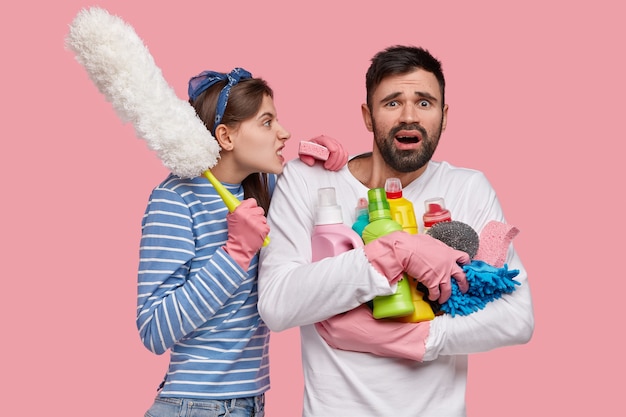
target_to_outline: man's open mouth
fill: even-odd
[[[405,144],[419,143],[419,137],[415,136],[396,136],[395,139],[399,142]]]

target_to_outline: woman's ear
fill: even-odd
[[[215,137],[222,150],[229,151],[233,150],[234,144],[231,137],[230,132],[227,126],[223,124],[219,124],[215,130]]]

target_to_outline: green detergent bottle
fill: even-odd
[[[402,226],[396,221],[392,219],[389,204],[386,197],[384,188],[376,188],[368,190],[368,198],[369,224],[363,229],[362,238],[365,244],[390,233],[403,230]],[[373,299],[373,317],[377,319],[386,318],[392,318],[406,316],[413,313],[414,309],[408,278],[405,274],[397,283],[397,289],[395,293],[387,296],[378,296]]]

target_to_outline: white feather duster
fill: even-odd
[[[132,123],[138,137],[145,139],[149,148],[155,151],[163,163],[173,173],[183,178],[193,178],[202,175],[210,181],[231,213],[241,202],[217,180],[210,170],[218,161],[220,148],[217,142],[188,102],[177,97],[174,91],[166,81],[147,48],[131,26],[118,17],[110,15],[106,10],[94,6],[79,12],[71,24],[65,45],[76,54],[76,59],[84,66],[90,78],[100,91],[113,106],[122,121]],[[269,244],[269,236],[265,237],[264,245]]]
[[[154,150],[167,168],[180,177],[191,178],[202,175],[216,164],[220,149],[218,143],[199,118],[190,104],[178,97],[165,79],[148,50],[133,28],[121,19],[98,7],[93,7],[79,12],[71,24],[69,33],[66,39],[66,46],[76,54],[76,59],[86,69],[89,76],[99,90],[113,106],[122,121],[132,123],[138,137],[145,139],[150,149]]]

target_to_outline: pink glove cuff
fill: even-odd
[[[364,246],[365,253],[369,261],[372,265],[380,274],[386,276],[391,286],[402,278],[404,272],[402,262],[396,258],[395,241],[390,237],[385,239],[377,239]],[[399,231],[391,234],[405,233],[403,232]]]
[[[243,269],[247,270],[249,266],[251,259],[251,255],[245,254],[241,251],[233,248],[231,244],[230,248],[228,243],[223,246],[224,251]]]
[[[374,319],[369,308],[363,305],[346,313],[335,316],[316,324],[316,330],[329,346],[336,349],[374,354],[380,356],[407,359],[422,362],[425,354],[426,342],[430,332],[430,321],[415,323],[404,323],[400,322]]]

